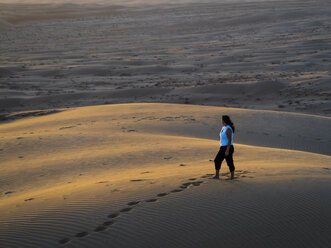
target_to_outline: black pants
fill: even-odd
[[[224,158],[225,158],[230,171],[231,172],[233,172],[235,169],[233,161],[233,157],[234,149],[233,145],[231,145],[229,151],[229,155],[227,156],[225,156],[225,152],[227,148],[227,146],[221,146],[219,151],[214,160],[216,170],[220,170],[222,162],[223,162]]]

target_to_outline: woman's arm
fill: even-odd
[[[226,132],[227,137],[228,141],[227,148],[225,154],[226,157],[227,155],[228,157],[230,148],[232,141],[232,133],[231,129],[228,128]]]

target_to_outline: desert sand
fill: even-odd
[[[39,4],[30,4],[37,1],[12,1],[0,0],[0,115],[5,116],[15,111],[136,102],[151,102],[182,103],[297,112],[331,116],[330,69],[330,46],[331,8],[329,0],[305,1],[299,0],[277,1],[198,1],[138,1],[111,1],[112,5],[105,5],[106,1],[97,1],[93,4],[82,1],[59,0],[49,5],[46,0]]]
[[[72,247],[217,247],[221,245],[231,247],[312,247],[325,247],[330,241],[330,222],[331,158],[328,150],[331,140],[329,129],[330,118],[310,115],[279,112],[177,104],[165,104],[139,103],[84,107],[76,108],[44,116],[25,118],[0,125],[0,133],[2,142],[0,167],[2,176],[0,205],[1,243],[4,247],[52,247],[60,245]],[[238,120],[235,150],[236,180],[228,180],[228,167],[223,163],[221,180],[210,179],[214,171],[213,159],[219,147],[217,137],[220,124],[217,117],[226,113]],[[285,121],[307,125],[301,127],[304,133],[318,124],[321,135],[300,137],[284,125]],[[302,144],[313,144],[319,136],[322,140],[320,149],[325,155],[310,152],[317,147]],[[269,138],[275,146],[281,146],[284,138],[292,149],[270,148]],[[259,146],[239,144],[240,140],[259,140]],[[262,118],[257,129],[251,119]]]
[[[133,0],[94,1],[48,0],[0,0],[0,248],[67,247],[163,248],[269,247],[328,248],[331,243],[331,131],[330,44],[331,6],[328,0],[249,1]],[[235,180],[229,180],[228,166],[223,162],[220,180],[213,180],[214,167],[213,160],[219,148],[220,117],[224,114],[230,115],[236,125],[234,142]]]

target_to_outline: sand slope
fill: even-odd
[[[327,148],[330,144],[329,118],[300,114],[172,104],[119,104],[78,108],[43,116],[22,119],[0,125],[0,135],[2,142],[0,149],[0,172],[2,176],[0,187],[0,247],[52,247],[63,244],[70,247],[154,247],[162,240],[162,247],[219,247],[218,239],[228,247],[250,247],[254,244],[258,247],[287,247],[310,247],[324,247],[329,241],[330,219],[329,206],[331,160]],[[238,178],[233,182],[225,180],[217,181],[208,179],[213,171],[213,159],[219,147],[217,139],[219,128],[218,117],[222,114],[229,114],[237,123],[235,158]],[[228,170],[224,163],[221,176],[226,180]],[[264,146],[273,146],[281,149],[253,146],[257,144]],[[301,136],[313,129],[314,135]]]
[[[299,112],[331,116],[330,61],[330,46],[331,6],[329,0],[243,1],[207,1],[195,3],[189,0],[172,1],[178,4],[159,4],[164,1],[151,0],[131,1],[102,1],[105,5],[99,5],[94,1],[77,1],[73,4],[46,4],[55,1],[45,0],[43,4],[13,4],[0,4],[0,110],[0,114],[29,110],[115,103],[146,102],[186,103]],[[136,3],[135,7],[126,6],[127,2]],[[147,7],[141,2],[154,4]]]

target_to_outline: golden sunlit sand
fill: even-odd
[[[331,248],[331,131],[330,45],[331,9],[330,0],[31,0],[0,0],[0,248],[51,248],[55,247],[106,248]],[[215,171],[213,160],[219,149],[220,117],[228,114],[236,125],[234,144],[235,180],[229,180],[229,170],[224,160],[221,170],[221,180],[211,179]]]
[[[54,247],[60,245],[72,247],[219,247],[219,242],[229,247],[242,247],[248,243],[257,247],[277,247],[281,244],[290,247],[299,247],[303,244],[325,247],[329,241],[330,215],[331,160],[328,148],[331,142],[329,130],[330,118],[310,115],[217,107],[171,104],[120,104],[75,108],[44,116],[25,118],[1,124],[0,133],[2,144],[0,152],[1,194],[0,200],[1,242],[6,247]],[[220,127],[219,119],[222,114],[228,114],[236,121],[235,152],[236,180],[229,181],[227,163],[222,164],[221,180],[210,179],[214,171],[213,159],[219,148],[218,134]],[[305,133],[317,127],[314,136],[299,137],[297,132]],[[318,138],[320,145],[312,147],[304,144],[313,144]],[[286,147],[290,149],[267,148],[263,146]],[[320,154],[310,152],[315,148],[320,148]],[[292,123],[294,128],[290,128],[283,123]]]

